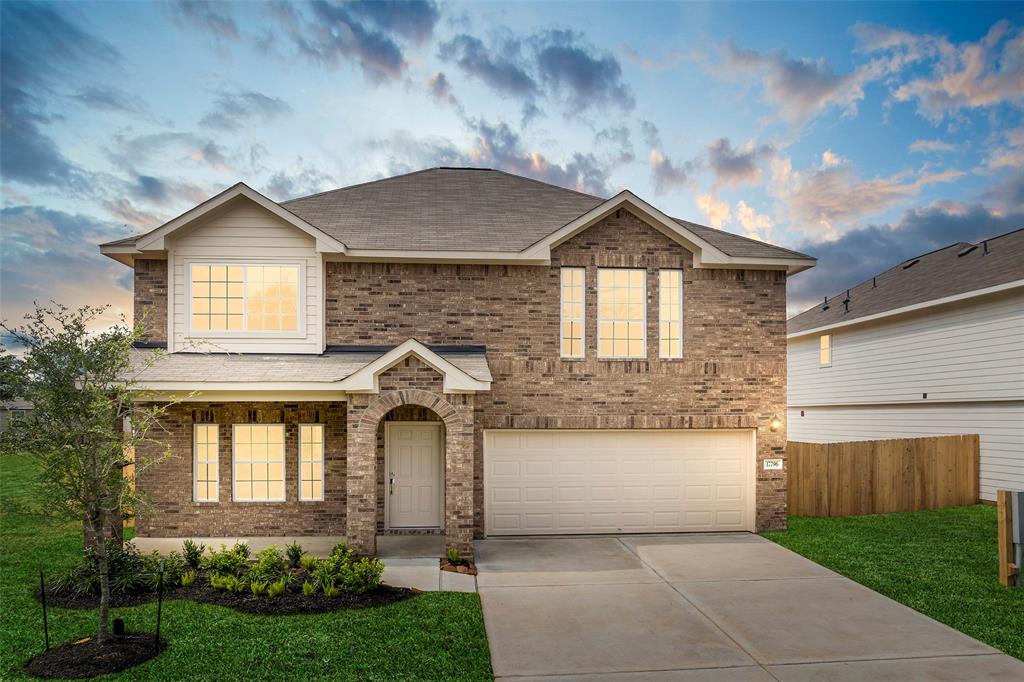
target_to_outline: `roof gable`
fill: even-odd
[[[443,392],[448,393],[459,393],[490,390],[490,382],[475,378],[468,373],[415,339],[409,339],[366,365],[342,381],[339,388],[348,392],[380,393],[379,376],[384,372],[410,357],[416,357],[439,373],[443,379]]]

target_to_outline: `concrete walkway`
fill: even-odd
[[[556,681],[561,679],[714,681],[807,680],[950,680],[1024,679],[1023,663],[762,538],[748,534],[714,534],[710,535],[495,539],[477,542],[479,585],[495,677]]]

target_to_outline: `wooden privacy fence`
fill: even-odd
[[[789,442],[787,446],[789,514],[808,516],[844,516],[922,510],[974,504],[979,500],[980,440],[978,434],[921,438],[830,443]]]

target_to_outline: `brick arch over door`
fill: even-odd
[[[445,425],[444,526],[446,548],[456,547],[464,556],[472,556],[474,524],[473,513],[473,449],[474,443],[473,394],[456,394],[446,395],[421,389],[410,388],[389,391],[376,395],[351,395],[348,415],[347,492],[347,534],[349,543],[360,553],[373,554],[376,548],[377,470],[376,443],[378,423],[393,409],[408,405],[424,407],[436,413]]]

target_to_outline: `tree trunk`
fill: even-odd
[[[100,585],[99,625],[97,639],[98,643],[105,644],[108,638],[110,601],[109,558],[110,542],[106,531],[109,519],[105,508],[101,508],[95,518],[94,527],[95,545],[98,558]]]

